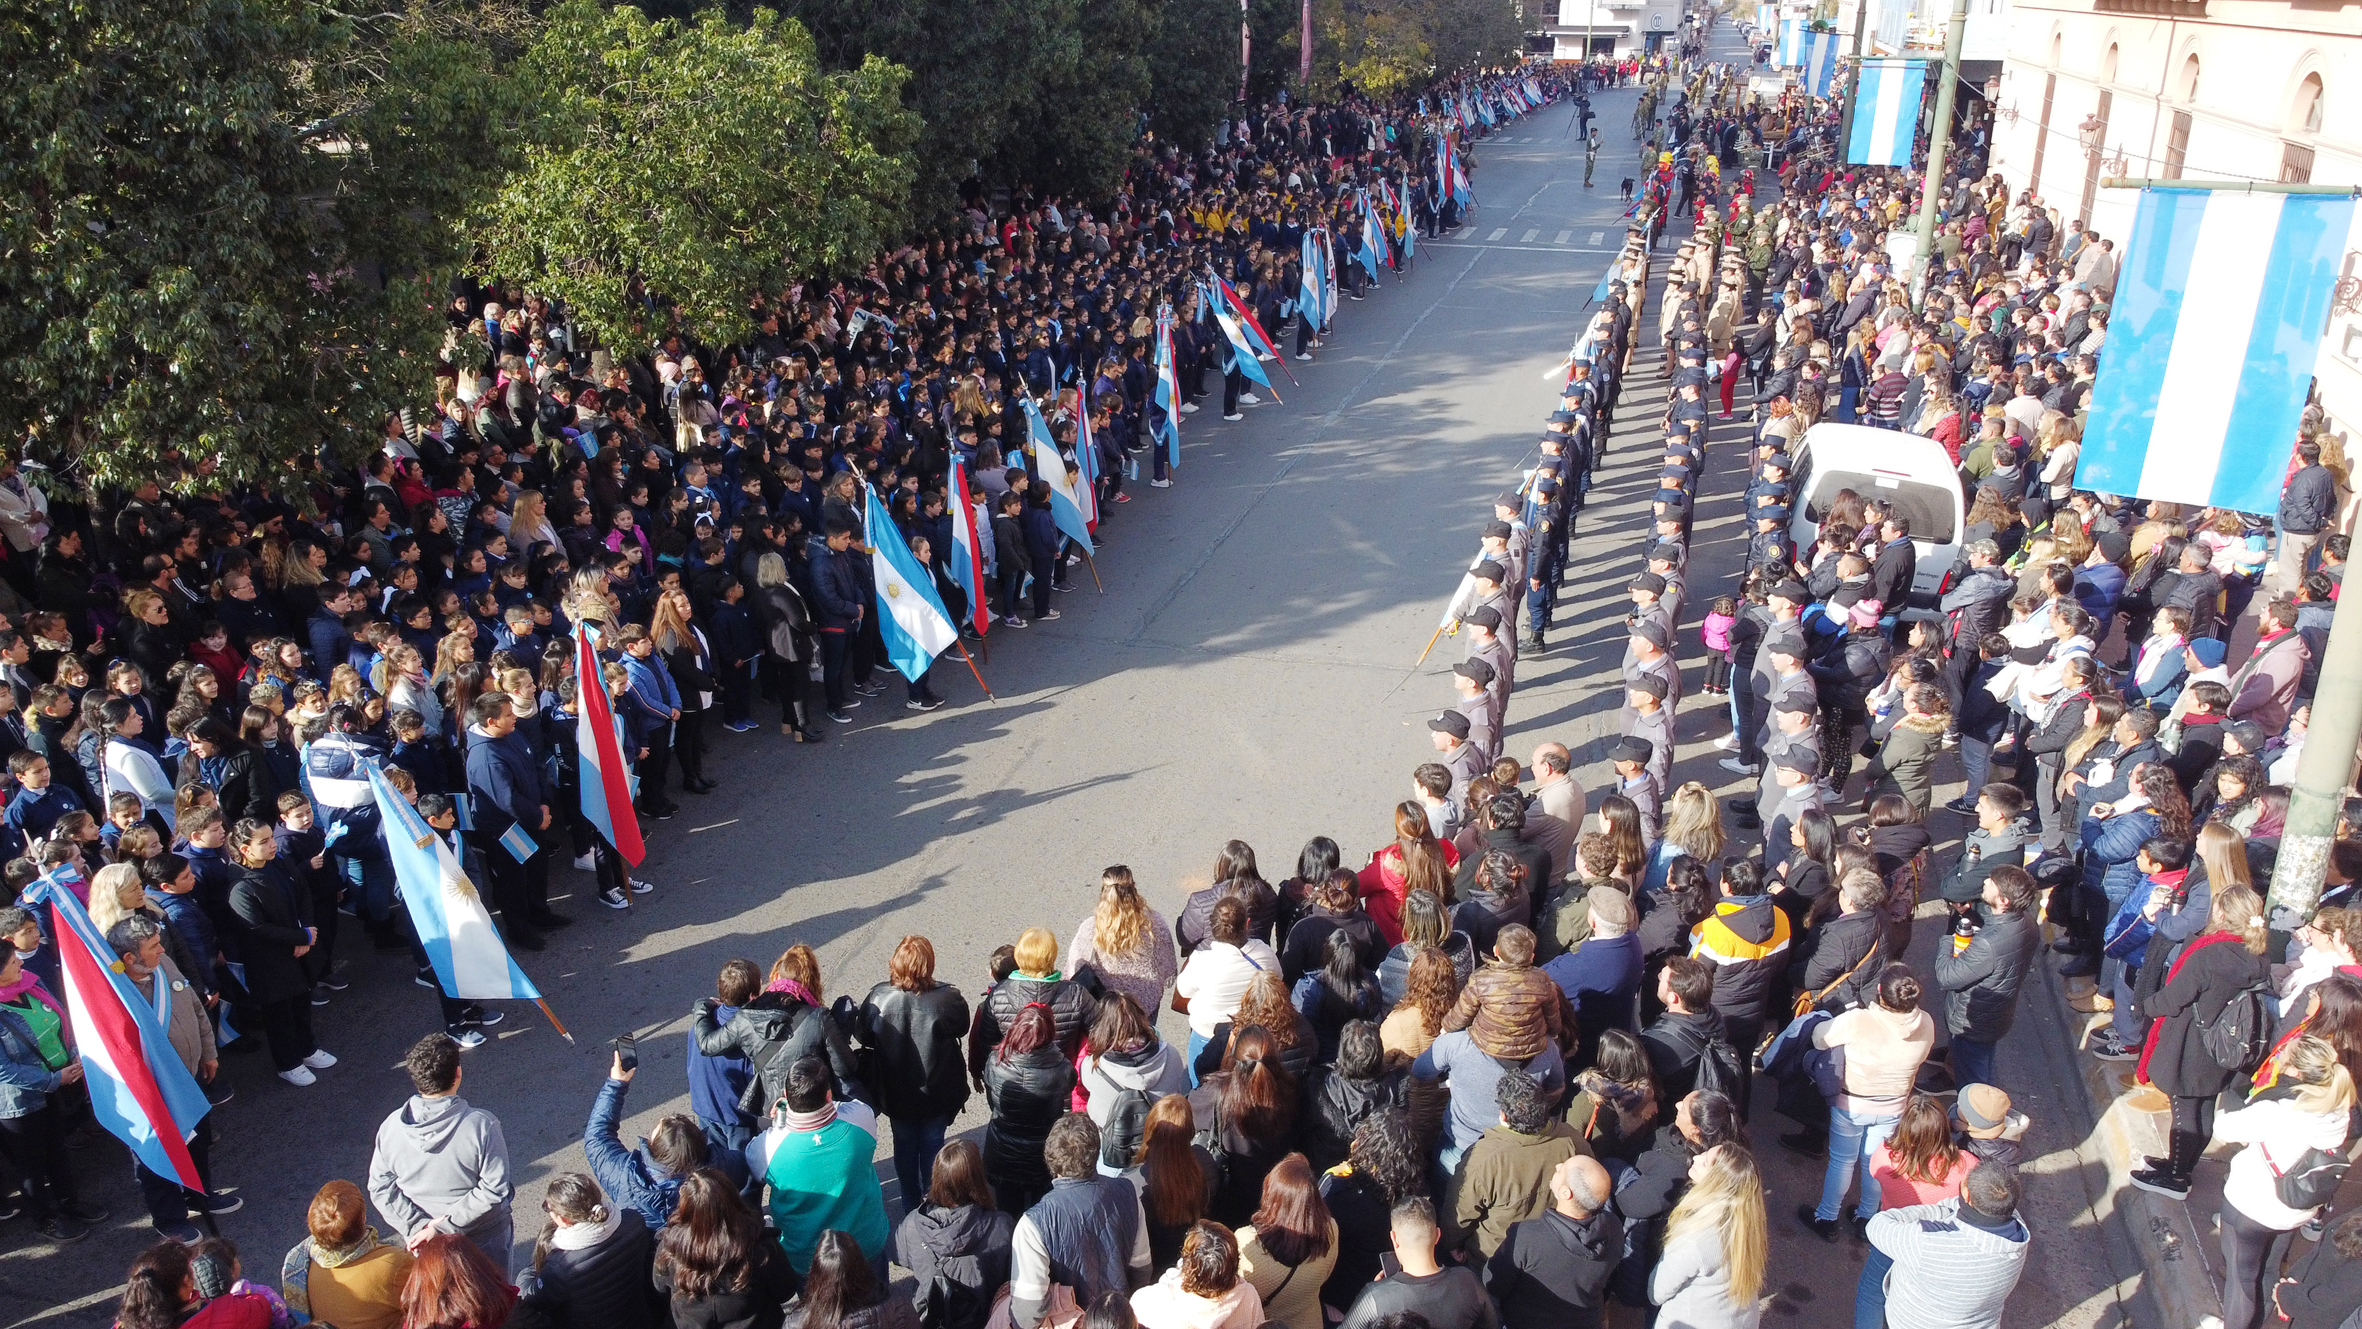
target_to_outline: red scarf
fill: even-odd
[[[2242,941],[2240,934],[2222,932],[2201,935],[2193,940],[2174,961],[2168,972],[2166,984],[2170,984],[2179,974],[2184,966],[2201,948],[2218,943]],[[2156,1047],[2163,1021],[2162,1017],[2152,1018],[2136,1070],[2136,1077],[2143,1084],[2151,1083],[2148,1073],[2150,1062]]]

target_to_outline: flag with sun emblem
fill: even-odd
[[[401,793],[388,784],[373,763],[367,769],[403,901],[443,992],[452,998],[471,1001],[516,999],[537,1000],[542,996],[510,956],[475,885],[470,881],[456,854]]]
[[[922,677],[934,658],[957,642],[957,631],[936,590],[931,567],[921,565],[886,512],[874,489],[868,489],[864,520],[866,540],[869,546],[879,614],[878,624],[889,661],[913,683]],[[930,549],[930,557],[943,558],[949,551]]]

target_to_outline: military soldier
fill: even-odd
[[[1652,754],[1646,765],[1660,792],[1669,786],[1676,742],[1675,716],[1664,704],[1666,688],[1662,679],[1650,674],[1641,674],[1631,679],[1626,686],[1623,728],[1627,735],[1647,740],[1652,746]]]
[[[1472,611],[1466,620],[1472,635],[1469,660],[1482,660],[1493,669],[1493,677],[1489,685],[1494,695],[1497,715],[1505,717],[1507,704],[1513,689],[1515,656],[1503,635],[1504,622],[1496,609],[1485,606]]]
[[[1490,689],[1494,676],[1492,665],[1480,659],[1469,659],[1454,667],[1453,682],[1458,698],[1453,709],[1469,718],[1468,742],[1482,754],[1487,766],[1500,755],[1501,717]]]
[[[1662,798],[1661,786],[1648,769],[1654,757],[1653,745],[1644,738],[1626,736],[1616,740],[1608,753],[1618,781],[1613,792],[1631,800],[1638,811],[1644,849],[1652,853],[1660,833]]]
[[[1468,739],[1472,726],[1467,716],[1458,710],[1448,710],[1428,721],[1432,744],[1451,780],[1447,801],[1456,808],[1463,803],[1469,781],[1486,771],[1489,762]]]
[[[1653,621],[1632,624],[1628,632],[1622,676],[1626,683],[1643,674],[1659,677],[1666,685],[1665,707],[1677,711],[1682,692],[1679,668],[1671,654],[1671,635]]]

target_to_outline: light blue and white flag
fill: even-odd
[[[2267,514],[2276,510],[2353,219],[2356,201],[2349,195],[2293,195],[2160,188],[2143,190],[2129,244],[2120,261],[2106,351],[2094,389],[2075,479],[2077,489]]]
[[[1775,56],[1775,63],[1784,67],[1797,67],[1804,63],[1806,37],[1810,35],[1805,21],[1800,19],[1789,19],[1780,24],[1778,41]]]
[[[1776,6],[1769,4],[1757,4],[1756,11],[1755,30],[1768,34],[1774,30],[1776,23]]]
[[[460,1000],[537,999],[542,995],[516,964],[494,926],[479,891],[451,849],[401,793],[387,783],[374,762],[366,768],[401,897],[444,995]]]
[[[1816,98],[1832,96],[1836,88],[1836,66],[1841,50],[1841,37],[1833,32],[1807,33],[1803,65],[1803,84],[1808,95]]]
[[[937,592],[931,572],[919,564],[872,488],[867,490],[863,529],[869,541],[880,631],[890,663],[913,683],[922,677],[934,658],[957,642],[957,630]]]
[[[1914,61],[1876,60],[1864,62],[1859,73],[1846,159],[1848,163],[1883,166],[1910,166],[1926,77],[1925,63]]]
[[[1053,519],[1060,532],[1075,541],[1086,555],[1095,552],[1083,508],[1062,456],[1052,440],[1047,426],[1035,404],[1028,399],[1021,405],[1028,422],[1032,467],[1036,477],[1049,491]]]

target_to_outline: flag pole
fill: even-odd
[[[575,1044],[575,1039],[559,1020],[545,999],[537,996],[534,1001],[560,1035],[571,1045]]]
[[[988,698],[997,701],[997,697],[985,682],[973,659],[966,649],[964,643],[955,637],[955,646],[970,669],[973,675]]]
[[[1095,562],[1090,554],[1083,554],[1084,560],[1091,571],[1099,594],[1104,595],[1104,587],[1096,571]]]
[[[1440,638],[1444,630],[1444,625],[1439,623],[1414,667],[1416,669],[1423,666],[1425,660],[1431,652],[1433,647]]]

